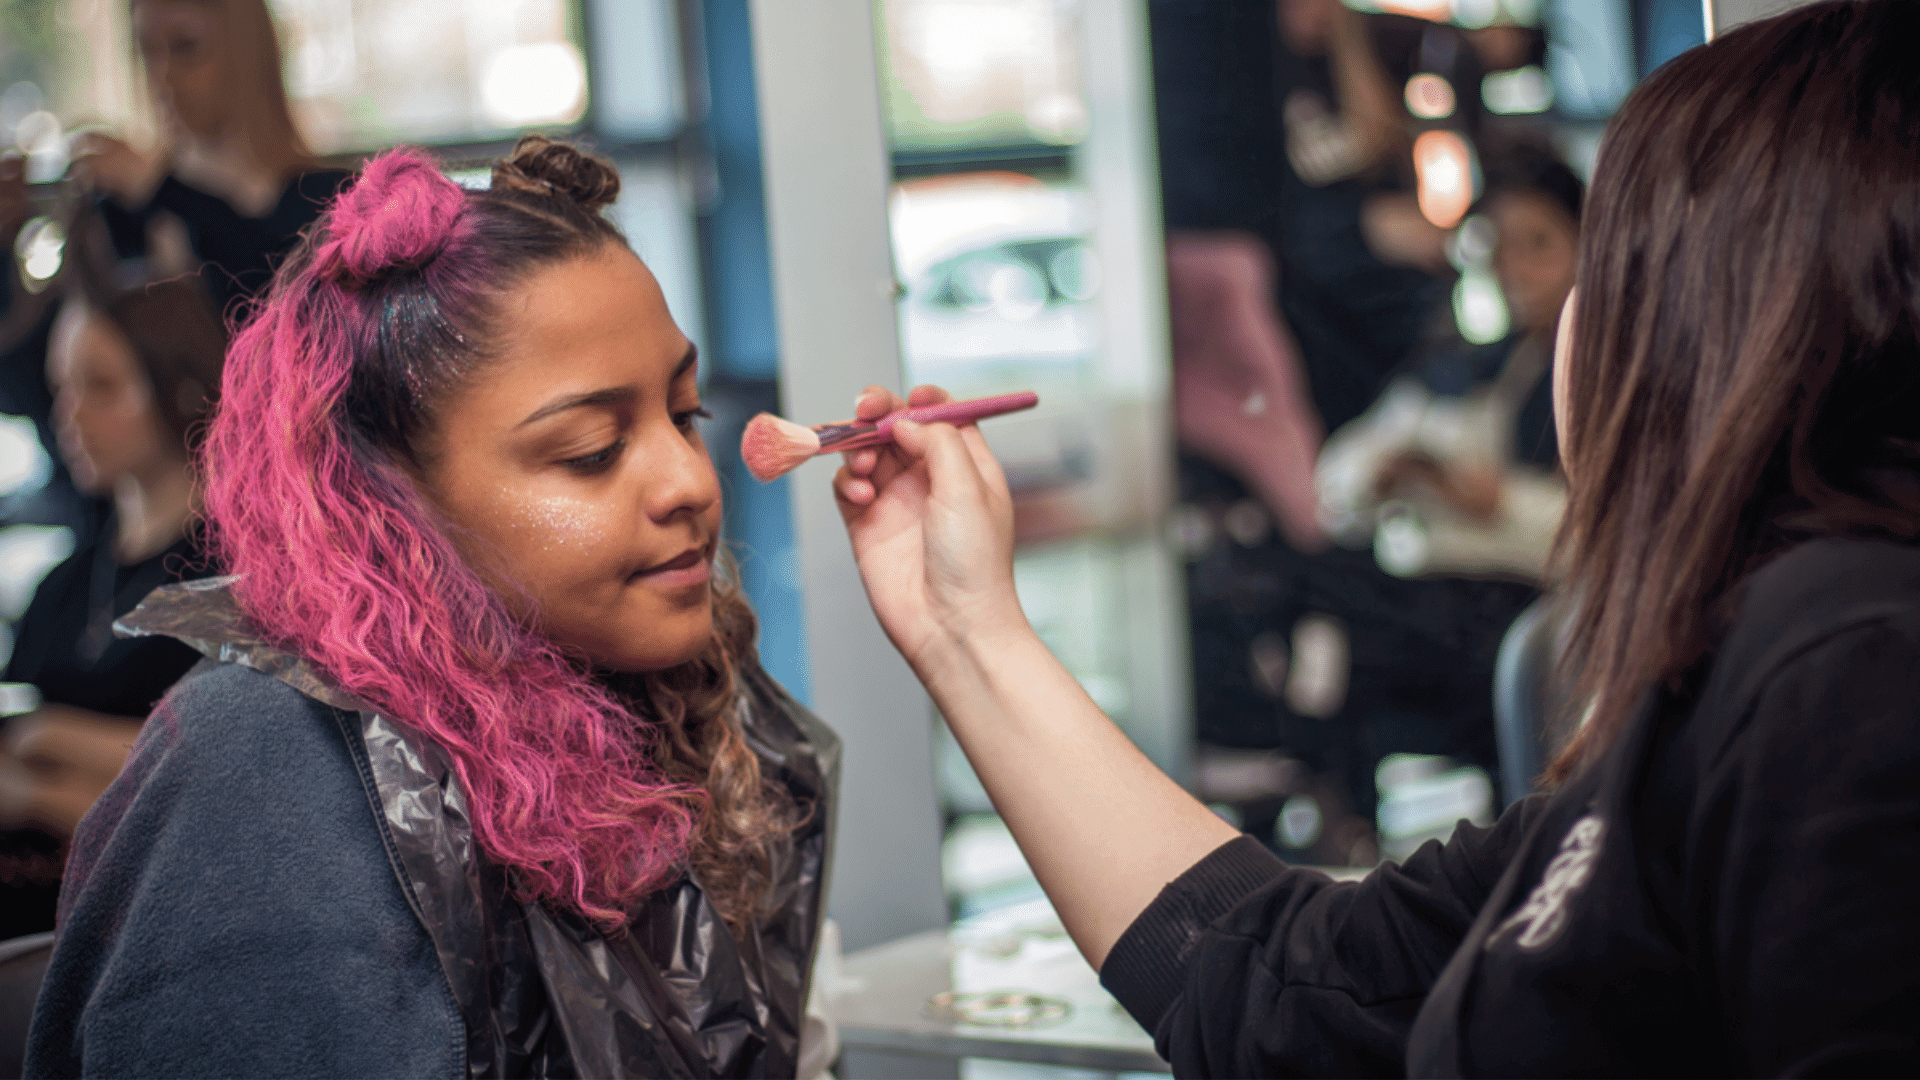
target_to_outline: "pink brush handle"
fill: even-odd
[[[903,419],[925,424],[936,423],[966,424],[990,417],[1034,407],[1039,401],[1036,393],[1024,392],[977,399],[901,409],[874,421],[827,425],[815,429],[822,438],[821,453],[837,453],[892,442],[894,424]]]

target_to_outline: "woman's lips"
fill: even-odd
[[[643,581],[656,587],[669,588],[683,588],[707,583],[710,576],[710,561],[708,549],[704,547],[690,550],[670,561],[639,572],[633,576],[635,581]]]

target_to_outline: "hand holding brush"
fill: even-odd
[[[763,412],[757,416],[745,428],[741,449],[742,458],[754,477],[764,483],[787,473],[814,456],[882,445],[892,441],[894,425],[902,419],[924,424],[945,423],[960,425],[997,415],[1031,408],[1039,402],[1036,393],[1026,392],[985,398],[898,409],[876,420],[863,421],[853,420],[806,427]]]

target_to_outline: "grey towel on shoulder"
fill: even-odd
[[[406,903],[384,848],[372,808],[334,711],[267,675],[231,663],[197,666],[157,707],[121,776],[78,828],[61,902],[59,939],[35,1014],[26,1063],[28,1077],[114,1077],[462,1076],[464,1071],[464,1029],[430,939]]]

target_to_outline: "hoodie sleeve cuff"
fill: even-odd
[[[1110,952],[1100,971],[1101,983],[1150,1033],[1182,992],[1186,962],[1195,942],[1206,928],[1252,892],[1286,872],[1290,868],[1251,836],[1242,836],[1220,846],[1164,888],[1128,928]]]

